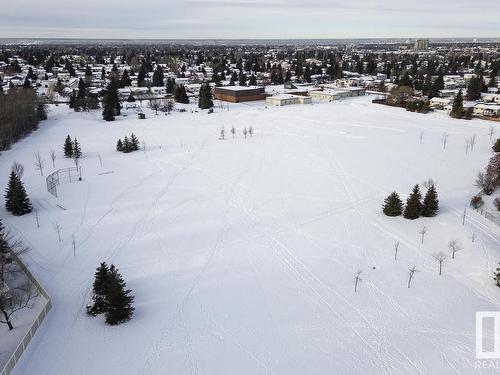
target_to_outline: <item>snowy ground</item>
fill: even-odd
[[[441,113],[423,115],[374,104],[367,97],[332,103],[264,109],[264,104],[239,105],[224,113],[177,113],[169,117],[150,115],[142,121],[131,115],[109,124],[100,120],[100,113],[73,113],[63,106],[51,109],[50,118],[41,129],[0,156],[0,186],[5,186],[10,166],[15,159],[26,166],[24,181],[40,216],[41,228],[36,229],[34,215],[15,218],[0,209],[7,225],[34,248],[24,259],[52,296],[55,305],[14,374],[18,375],[121,374],[456,374],[489,373],[493,370],[475,369],[475,312],[500,309],[500,289],[493,285],[492,273],[500,259],[500,229],[471,211],[465,227],[460,224],[463,208],[475,191],[472,180],[491,155],[488,136],[489,122],[452,120]],[[134,320],[117,327],[107,327],[102,320],[84,315],[95,268],[103,260],[117,265],[136,297]],[[437,182],[441,205],[439,217],[414,221],[382,216],[380,207],[384,197],[395,189],[406,197],[413,185],[431,177]],[[46,192],[45,181],[32,166],[34,151],[40,150],[49,166],[49,150],[54,147],[58,153],[57,168],[73,165],[62,157],[62,144],[67,133],[80,140],[84,153],[82,182],[60,186],[57,200]],[[146,143],[146,153],[121,154],[113,150],[117,139],[133,132]],[[450,239],[458,239],[465,249],[445,263],[442,277],[431,255],[441,250],[451,256],[447,244]],[[465,138],[477,134],[476,150],[465,156]],[[409,266],[418,269],[411,289],[406,288]],[[245,141],[241,130],[252,124],[256,134]],[[362,270],[359,292],[354,294],[354,274]],[[58,243],[53,223],[62,225],[63,243]],[[424,223],[429,228],[423,246],[418,233]],[[398,239],[401,243],[398,260],[394,261],[393,246]],[[442,133],[449,133],[448,148],[442,149]],[[225,141],[217,140],[222,125],[228,136]],[[78,246],[74,257],[70,241],[74,234]],[[233,124],[239,134],[232,140],[229,131]]]

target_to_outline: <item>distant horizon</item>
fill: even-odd
[[[417,3],[409,0],[358,0],[354,3],[337,0],[229,0],[144,0],[139,4],[116,0],[88,0],[84,2],[69,2],[62,0],[51,0],[41,3],[31,0],[17,0],[3,5],[0,17],[0,38],[22,38],[135,39],[222,39],[272,39],[277,40],[316,39],[339,39],[372,38],[414,38],[430,36],[430,38],[474,38],[498,38],[500,29],[500,6],[499,1],[487,0],[473,4],[464,0],[421,0]]]
[[[410,44],[419,39],[428,39],[430,43],[500,43],[500,37],[423,37],[388,37],[384,38],[370,37],[344,38],[80,38],[58,37],[44,37],[40,38],[32,37],[20,37],[4,38],[0,37],[0,45],[11,44],[22,44],[26,42],[36,44],[47,44],[61,42],[65,44],[88,43],[118,43],[122,44],[130,42],[134,42],[168,44],[188,44],[190,43],[202,45],[219,44],[272,44],[276,43],[293,44],[303,44],[312,43],[328,45],[331,44],[355,43],[364,44]]]

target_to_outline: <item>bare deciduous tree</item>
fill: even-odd
[[[442,252],[441,252],[434,254],[433,257],[439,264],[439,275],[443,274],[442,273],[442,266],[444,262],[447,258],[447,256]]]
[[[17,257],[24,253],[28,251],[29,249],[22,241],[13,237],[8,231],[4,231],[3,236],[0,236],[0,285],[5,281],[8,274],[16,273],[20,271],[18,268],[13,266],[12,257]]]
[[[454,240],[449,241],[448,245],[450,249],[452,252],[452,259],[455,259],[455,256],[457,252],[462,250],[462,246],[461,245],[457,240],[453,239]],[[473,241],[474,243],[474,240]]]
[[[235,136],[236,131],[234,127],[235,126],[232,126],[231,131],[231,133],[234,140]]]
[[[14,162],[11,168],[14,172],[19,178],[23,178],[22,177],[24,173],[24,165],[15,161],[17,162]]]
[[[421,236],[421,242],[423,245],[424,241],[424,237],[427,232],[427,229],[425,225],[424,225],[419,232],[419,233]]]
[[[247,137],[248,132],[246,126],[243,131],[244,138],[246,139]]]
[[[54,168],[55,168],[56,152],[54,149],[51,149],[50,152],[50,157],[52,161],[53,167]]]
[[[155,115],[158,115],[158,111],[161,107],[161,103],[157,100],[152,100],[151,98],[149,105],[150,108],[155,111]]]
[[[72,236],[72,243],[73,251],[73,255],[76,256],[76,239],[74,233]]]
[[[470,150],[471,152],[474,151],[474,147],[476,142],[476,135],[474,134],[469,138]]]
[[[416,271],[416,266],[413,266],[413,267],[409,269],[409,275],[408,284],[408,288],[410,288],[411,284],[411,282]]]
[[[443,149],[446,149],[448,141],[449,134],[446,132],[444,132],[442,136],[442,139]]]
[[[360,273],[361,275],[362,271],[357,271],[355,275],[354,281],[355,283],[355,292],[357,292],[358,285],[362,280],[360,276]]]
[[[493,126],[491,126],[488,133],[490,141],[492,140],[493,136],[495,133],[495,127]]]
[[[12,315],[18,311],[28,308],[32,308],[34,304],[35,300],[38,295],[36,288],[28,281],[26,283],[10,289],[4,284],[2,289],[0,287],[0,311],[4,317],[0,319],[0,323],[6,324],[11,331],[14,328],[11,320]]]
[[[54,222],[53,225],[54,229],[56,232],[58,236],[58,241],[61,242],[61,230],[62,228],[58,222]]]
[[[34,164],[35,169],[39,170],[41,174],[41,176],[43,176],[43,172],[44,162],[40,154],[41,153],[37,151],[34,155],[35,155],[35,160],[33,164]]]

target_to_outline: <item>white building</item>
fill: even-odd
[[[500,117],[500,105],[492,104],[478,104],[474,106],[473,111],[474,115],[485,116]]]
[[[296,104],[312,104],[312,98],[307,96],[294,95],[288,94],[282,94],[278,95],[272,96],[266,98],[266,105],[275,106],[282,106]]]
[[[451,104],[452,100],[451,98],[435,97],[434,97],[429,100],[429,106],[433,109],[441,109],[439,110],[445,109],[445,107]]]

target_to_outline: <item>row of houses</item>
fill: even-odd
[[[472,101],[464,101],[463,105],[464,109],[472,109],[474,115],[480,116],[495,117],[500,117],[500,95],[497,95],[493,97],[491,101],[487,102],[484,101],[480,103]],[[448,113],[452,111],[453,98],[434,97],[429,100],[429,104],[432,109],[444,110],[448,112]]]

